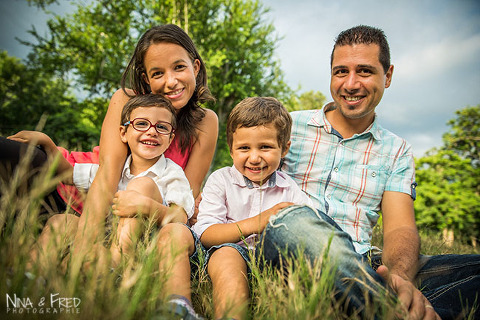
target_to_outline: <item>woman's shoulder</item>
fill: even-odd
[[[213,110],[205,108],[205,115],[201,121],[199,125],[201,131],[210,131],[213,129],[218,130],[218,117],[216,113]]]
[[[129,89],[125,89],[120,88],[115,91],[111,98],[110,103],[116,103],[121,102],[119,103],[125,104],[130,98],[130,97],[134,95],[134,94],[133,90]]]
[[[205,114],[204,121],[211,122],[219,123],[218,122],[218,117],[216,113],[213,110],[205,108]]]

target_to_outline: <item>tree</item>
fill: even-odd
[[[308,110],[321,109],[326,102],[326,98],[321,92],[312,90],[303,93],[299,96],[292,93],[290,100],[286,104],[288,111],[304,110]]]
[[[452,131],[444,134],[443,138],[446,148],[451,149],[463,157],[471,160],[472,164],[476,167],[480,167],[480,105],[469,107],[455,111],[457,117],[449,121],[448,124],[452,127]]]
[[[41,70],[24,65],[17,58],[11,57],[5,52],[0,52],[0,102],[0,111],[2,115],[0,119],[0,134],[4,136],[10,135],[22,130],[34,130],[44,116],[46,120],[45,125],[41,130],[52,137],[56,137],[55,142],[83,149],[91,147],[96,141],[99,134],[99,117],[103,118],[103,114],[99,113],[89,114],[88,110],[96,110],[90,101],[78,102],[70,91],[68,83]]]
[[[193,39],[207,66],[210,88],[217,100],[217,104],[209,106],[218,114],[220,126],[220,136],[214,168],[222,166],[229,161],[228,150],[225,143],[224,126],[227,115],[236,103],[247,96],[275,96],[281,99],[290,95],[291,91],[283,80],[283,74],[274,55],[277,39],[273,25],[265,21],[263,17],[267,11],[258,0],[189,0],[137,1],[121,0],[115,1],[97,0],[84,7],[78,5],[76,13],[63,17],[55,16],[48,22],[49,34],[44,37],[40,35],[33,29],[31,33],[35,38],[37,43],[23,43],[32,47],[32,53],[29,57],[29,64],[41,66],[41,68],[67,81],[89,99],[104,99],[108,99],[119,86],[121,74],[128,61],[139,36],[152,26],[157,24],[174,23],[183,28]],[[30,0],[41,7],[52,0]]]
[[[449,234],[463,237],[470,240],[475,244],[480,234],[480,190],[479,186],[480,178],[480,166],[478,166],[478,138],[480,118],[480,106],[464,108],[456,112],[457,118],[448,122],[452,127],[452,131],[443,134],[444,146],[439,149],[432,149],[423,157],[416,160],[416,177],[418,184],[418,196],[415,202],[416,216],[418,225]]]

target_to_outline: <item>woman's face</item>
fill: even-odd
[[[144,62],[146,73],[143,74],[145,80],[150,86],[152,93],[163,95],[171,101],[174,107],[177,112],[186,105],[194,93],[196,85],[196,77],[200,69],[200,62],[197,58],[193,62],[185,49],[179,45],[170,43],[162,42],[163,43],[152,44],[146,52]]]

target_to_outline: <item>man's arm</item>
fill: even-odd
[[[377,271],[388,283],[397,295],[399,300],[405,308],[408,314],[411,319],[440,319],[432,307],[430,303],[416,287],[414,281],[418,268],[418,260],[420,248],[420,240],[415,220],[413,201],[409,194],[399,192],[385,191],[382,200],[383,238],[384,238],[382,259],[384,265],[379,267]]]
[[[415,221],[413,201],[409,194],[399,192],[385,191],[383,195],[382,203],[383,235],[383,253],[382,258],[383,262],[389,269],[391,273],[394,273],[409,281],[413,281],[417,272],[418,259],[420,248],[420,241]]]

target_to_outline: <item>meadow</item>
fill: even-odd
[[[168,274],[158,272],[158,258],[155,248],[155,232],[149,233],[137,243],[136,255],[112,270],[107,264],[90,260],[90,267],[77,272],[78,267],[71,264],[68,253],[68,244],[65,240],[60,247],[50,246],[48,259],[27,269],[31,249],[38,237],[46,215],[39,216],[41,202],[46,192],[56,185],[60,179],[50,171],[41,172],[31,184],[30,192],[25,189],[26,170],[19,170],[13,180],[7,183],[2,182],[0,204],[0,319],[110,319],[114,320],[141,319],[173,319],[166,308],[163,291],[164,281]],[[250,281],[251,291],[250,318],[255,319],[357,319],[357,316],[345,317],[340,307],[334,303],[333,277],[334,267],[326,258],[310,263],[300,257],[295,261],[290,260],[284,270],[273,269],[260,262],[252,263]],[[210,282],[205,272],[198,268],[192,274],[193,303],[197,312],[208,319],[213,318],[213,305]],[[422,232],[422,254],[468,253],[480,253],[478,249],[456,241],[451,247],[445,245],[440,235]],[[382,318],[393,318],[398,310],[394,300],[380,296],[372,308],[381,310]],[[376,228],[373,242],[381,248],[381,228]],[[473,319],[472,315],[465,315],[466,319]],[[112,239],[111,235],[106,240],[107,244]],[[365,318],[375,318],[372,313]],[[147,228],[155,228],[147,222]]]

